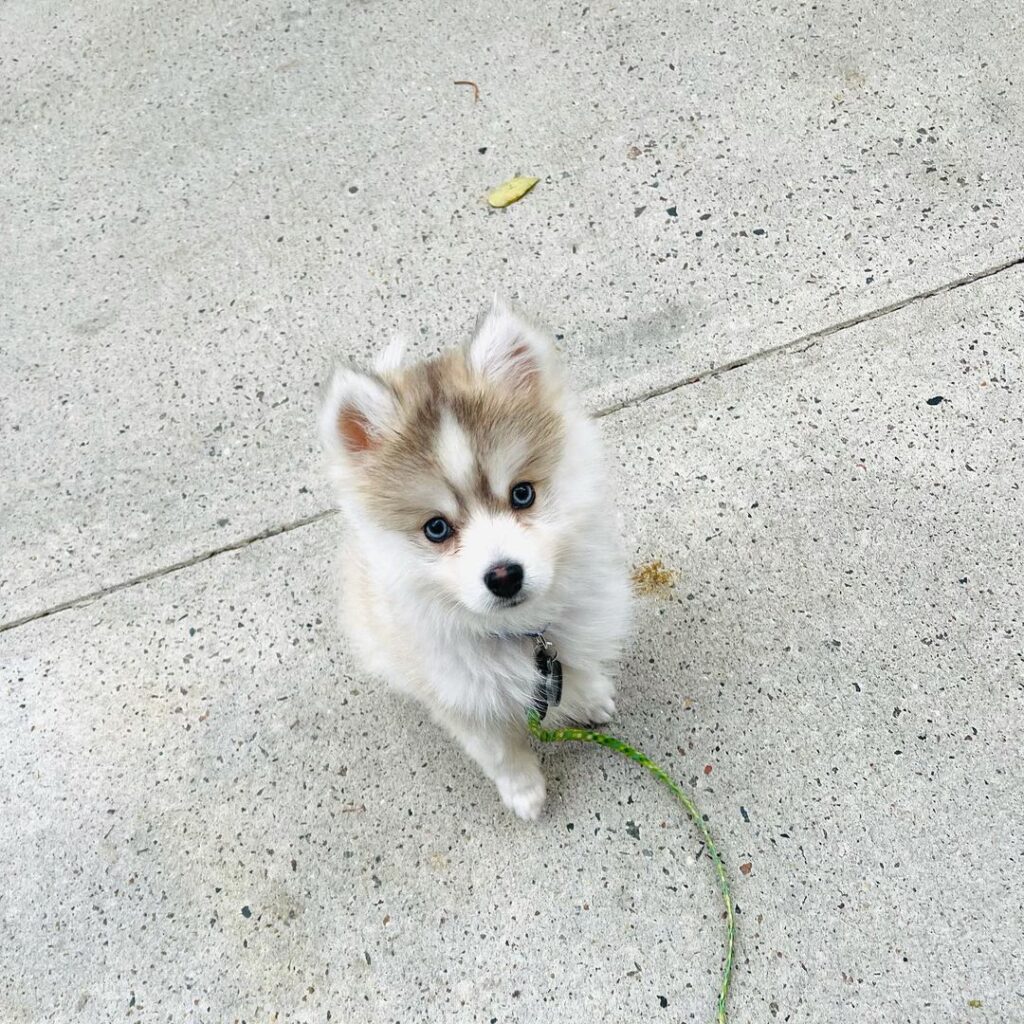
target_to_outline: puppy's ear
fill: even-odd
[[[334,372],[320,413],[320,433],[323,446],[330,455],[341,457],[361,456],[377,447],[395,423],[398,411],[395,395],[378,376],[339,366]]]
[[[470,370],[480,377],[520,386],[535,387],[540,385],[557,386],[560,379],[558,356],[553,344],[547,337],[496,299],[490,308],[481,316],[474,336],[468,347],[467,360]]]
[[[381,351],[374,360],[374,369],[376,373],[384,376],[395,373],[401,369],[405,356],[405,352],[408,345],[408,340],[404,335],[398,334],[393,337],[386,348]]]

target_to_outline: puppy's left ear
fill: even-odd
[[[557,352],[551,340],[501,302],[496,299],[491,308],[482,315],[467,351],[467,360],[470,370],[480,377],[522,387],[558,387],[561,380],[561,371]]]

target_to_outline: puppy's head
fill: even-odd
[[[321,433],[348,511],[358,524],[356,543],[366,543],[370,571],[432,598],[438,607],[468,617],[488,629],[534,628],[557,581],[559,562],[571,528],[563,481],[569,412],[556,352],[548,339],[508,310],[497,306],[483,317],[467,348],[403,369],[394,353],[385,356],[374,374],[346,369],[336,371],[321,416]]]

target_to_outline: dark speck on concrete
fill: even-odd
[[[660,994],[658,997],[661,1008],[667,1008],[668,1004],[668,1001],[666,997]]]
[[[640,835],[639,826],[632,820],[628,820],[625,827],[628,834],[635,839],[639,839]]]
[[[701,215],[700,214],[699,220],[704,221],[708,220],[712,217],[711,213],[706,213]]]
[[[354,185],[350,185],[348,189],[349,194],[355,194],[359,191],[358,186]]]
[[[761,228],[757,228],[752,230],[752,234],[758,236],[762,236],[766,234],[765,229]]]
[[[936,395],[926,400],[926,404],[930,406],[936,406],[944,401],[944,396]]]
[[[249,919],[252,915],[251,909],[248,905],[244,905],[241,909],[242,916]]]
[[[667,208],[667,214],[671,217],[677,217],[678,215],[676,205],[671,207]]]
[[[634,217],[639,217],[646,209],[646,205],[642,206],[635,207],[634,212]]]
[[[741,816],[744,822],[749,823],[749,816],[746,808],[741,805],[740,810]]]
[[[487,153],[488,147],[484,146],[478,148],[478,153],[482,155]]]

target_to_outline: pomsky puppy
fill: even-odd
[[[614,497],[605,483],[598,432],[568,388],[552,341],[497,302],[481,319],[469,346],[413,365],[403,365],[400,346],[392,346],[378,360],[374,372],[336,369],[321,411],[320,430],[345,523],[341,556],[343,625],[365,668],[421,702],[435,721],[449,731],[494,782],[504,803],[523,819],[536,819],[545,800],[545,783],[524,723],[541,674],[535,655],[538,634],[557,647],[563,682],[561,702],[544,721],[606,724],[614,712],[615,687],[608,671],[627,630],[631,591],[620,548]]]

